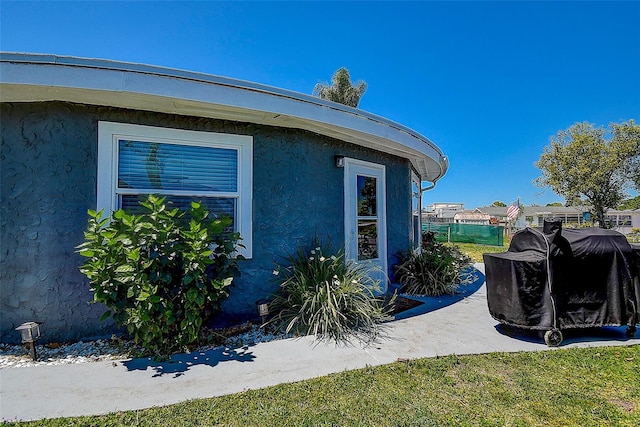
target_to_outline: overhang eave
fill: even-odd
[[[428,139],[399,124],[363,111],[302,94],[236,80],[179,71],[172,74],[167,70],[153,67],[107,62],[111,66],[101,66],[103,62],[68,58],[63,62],[52,62],[47,58],[26,58],[13,54],[0,56],[0,101],[8,102],[62,101],[209,118],[247,122],[266,125],[302,129],[408,159],[424,180],[435,182],[447,172],[448,161],[439,148]]]

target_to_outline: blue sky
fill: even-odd
[[[435,189],[426,193],[424,202],[463,202],[469,209],[499,200],[509,204],[519,196],[522,203],[535,205],[564,200],[550,191],[537,188],[531,183],[540,173],[534,164],[552,135],[582,120],[599,125],[640,118],[640,1],[488,2],[215,2],[209,1],[143,2],[37,2],[0,0],[0,47],[1,51],[59,54],[151,64],[247,80],[310,94],[316,83],[329,81],[333,72],[343,65],[349,69],[353,80],[366,80],[368,87],[359,108],[406,125],[434,141],[450,158],[451,168]]]

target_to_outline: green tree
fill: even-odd
[[[497,200],[490,205],[490,207],[505,207],[507,206],[504,202]]]
[[[640,163],[638,159],[640,152],[640,127],[631,120],[620,124],[610,124],[608,128],[596,127],[589,123],[577,123],[553,136],[538,161],[534,163],[543,174],[534,181],[540,187],[549,187],[557,194],[565,197],[568,205],[586,204],[592,206],[592,213],[602,228],[606,226],[605,213],[608,209],[617,207],[627,195],[627,189],[640,183]]]
[[[614,138],[621,151],[629,154],[625,158],[621,159],[622,165],[622,172],[630,182],[632,182],[636,190],[640,190],[640,125],[636,125],[633,120],[619,124],[612,124]]]
[[[563,203],[559,202],[555,202],[551,203],[548,203],[544,206],[553,207],[560,207],[564,206]]]
[[[346,68],[341,67],[332,75],[331,84],[323,83],[317,83],[313,90],[313,95],[329,101],[337,102],[355,108],[357,107],[362,96],[366,90],[367,86],[364,81],[359,81],[354,84],[351,81],[349,72]]]
[[[623,201],[622,202],[618,207],[619,210],[631,210],[640,209],[640,196],[635,196],[637,197],[630,198]]]

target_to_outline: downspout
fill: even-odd
[[[422,203],[422,195],[423,193],[432,189],[436,186],[438,180],[442,178],[444,176],[448,169],[448,159],[445,155],[440,157],[440,162],[438,162],[438,165],[440,169],[440,172],[438,176],[432,181],[430,186],[424,188],[420,187],[421,198],[420,203]]]
[[[435,188],[437,181],[438,180],[434,181],[433,181],[429,187],[420,188],[421,198],[423,193],[432,189]]]

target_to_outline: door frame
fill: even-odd
[[[373,277],[380,281],[380,292],[385,293],[388,285],[387,264],[387,224],[386,195],[386,169],[385,165],[344,157],[344,221],[345,243],[345,260],[362,263],[368,262],[381,270]],[[376,215],[378,223],[377,238],[378,258],[372,260],[358,261],[358,244],[357,240],[358,232],[357,197],[357,175],[376,178]]]

